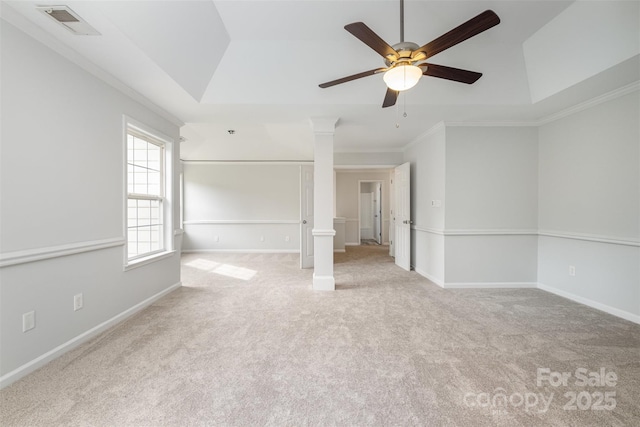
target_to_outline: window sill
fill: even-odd
[[[171,250],[151,255],[147,257],[134,260],[130,262],[124,266],[124,271],[127,271],[150,264],[164,259],[172,257],[176,252],[175,250]]]

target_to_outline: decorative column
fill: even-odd
[[[333,182],[333,158],[334,150],[333,146],[335,129],[338,118],[311,118],[311,124],[314,135],[314,227],[312,231],[314,238],[314,263],[313,290],[335,290],[335,281],[333,273],[333,240],[335,233],[333,225],[333,193],[334,189]]]

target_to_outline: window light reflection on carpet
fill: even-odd
[[[257,271],[241,267],[239,267],[227,264],[222,264],[212,261],[200,258],[199,258],[185,264],[186,266],[222,275],[228,277],[234,278],[247,281],[252,279],[255,275]]]
[[[200,270],[209,271],[210,271],[217,267],[221,265],[220,263],[200,258],[199,258],[185,264],[186,266],[195,268]]]
[[[240,267],[238,267],[226,264],[224,264],[212,271],[212,272],[229,277],[235,278],[247,281],[253,278],[257,272],[257,271]]]

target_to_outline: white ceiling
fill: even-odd
[[[377,54],[342,28],[349,23],[361,20],[391,45],[399,42],[399,0],[298,1],[55,1],[8,1],[3,7],[3,17],[80,63],[106,72],[109,78],[123,83],[185,124],[181,133],[188,140],[181,145],[182,159],[258,160],[300,160],[313,158],[310,117],[339,117],[335,138],[336,152],[375,152],[398,151],[440,121],[459,122],[516,122],[537,121],[562,109],[638,79],[637,60],[630,61],[543,100],[532,104],[522,44],[570,5],[571,1],[405,1],[405,39],[423,45],[488,8],[494,10],[503,21],[497,26],[431,58],[429,62],[482,72],[484,76],[472,86],[428,77],[398,99],[397,107],[381,109],[385,88],[381,74],[321,90],[317,84],[384,65]],[[35,5],[66,4],[98,30],[101,36],[75,36],[35,9]],[[235,135],[228,135],[227,129],[235,129]]]

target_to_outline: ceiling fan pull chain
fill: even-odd
[[[396,128],[398,128],[400,127],[399,120],[399,107],[398,103],[395,104],[396,110]]]
[[[406,94],[404,94],[403,99],[403,117],[405,118],[407,117],[406,108]]]

